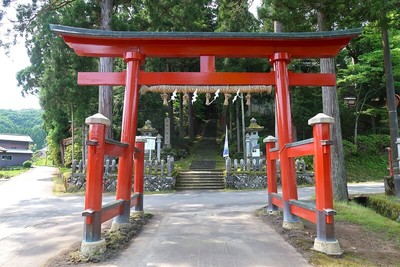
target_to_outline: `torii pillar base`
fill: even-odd
[[[282,227],[285,229],[290,230],[303,230],[304,228],[303,222],[301,221],[302,220],[293,222],[283,221]]]
[[[316,238],[314,242],[313,250],[318,251],[324,253],[328,255],[341,255],[344,253],[343,252],[340,247],[338,240],[332,241],[323,241]]]
[[[132,226],[131,225],[130,223],[120,223],[113,221],[112,225],[111,226],[110,231],[119,231],[123,230],[128,229]]]
[[[106,250],[106,243],[105,239],[102,239],[98,241],[90,242],[82,241],[80,251],[83,256],[89,258],[98,255],[103,254]]]

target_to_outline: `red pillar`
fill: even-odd
[[[106,127],[110,125],[110,121],[104,116],[99,113],[85,119],[85,123],[89,125],[88,157],[86,177],[85,208],[84,216],[86,216],[84,229],[83,240],[85,242],[95,242],[101,240],[101,219],[102,197],[104,167],[105,139]]]
[[[272,55],[271,62],[274,68],[275,76],[275,83],[276,87],[275,94],[275,98],[277,117],[278,142],[280,151],[279,155],[281,171],[283,208],[284,218],[284,228],[293,228],[289,224],[293,224],[293,226],[301,222],[299,218],[290,212],[290,205],[289,201],[292,199],[297,199],[297,183],[294,162],[294,160],[289,158],[285,147],[287,143],[292,143],[293,137],[291,111],[288,72],[287,67],[290,60],[289,53],[279,52]]]
[[[120,157],[119,161],[118,176],[116,194],[116,199],[125,201],[123,214],[115,218],[115,222],[120,223],[129,223],[130,203],[132,183],[133,167],[133,156],[135,143],[137,123],[138,110],[139,94],[138,75],[140,68],[141,62],[144,58],[143,55],[137,52],[129,52],[124,55],[124,60],[127,64],[125,93],[124,98],[124,105],[122,123],[121,142],[126,143],[129,145],[123,156]]]
[[[274,148],[275,148],[277,140],[274,136],[269,136],[263,140],[266,145],[266,167],[267,177],[268,199],[268,210],[269,212],[273,212],[278,210],[277,206],[273,205],[272,200],[272,194],[278,192],[277,189],[277,181],[276,164],[276,160],[272,159],[270,150]]]
[[[134,160],[134,192],[140,194],[139,199],[138,205],[135,206],[135,211],[143,211],[144,183],[144,163],[145,149],[145,145],[146,139],[142,139],[138,140],[137,138],[135,145],[136,148]]]
[[[313,126],[314,148],[314,164],[315,178],[317,225],[317,239],[324,241],[335,241],[333,222],[333,216],[335,212],[333,209],[333,199],[331,175],[331,152],[330,145],[333,143],[330,140],[330,124],[334,124],[334,119],[324,114],[320,113],[308,121],[309,125]]]

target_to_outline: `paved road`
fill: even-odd
[[[266,204],[267,197],[264,191],[224,192],[206,191],[193,191],[170,194],[145,195],[145,210],[156,215],[128,250],[116,259],[102,266],[273,266],[287,266],[294,262],[298,266],[307,266],[306,261],[276,233],[253,216],[254,210]],[[83,207],[83,196],[65,196],[59,197],[52,194],[52,178],[56,169],[48,167],[37,167],[0,185],[0,266],[41,266],[51,257],[68,248],[73,244],[81,241],[83,221],[81,214]],[[349,193],[366,192],[383,192],[382,184],[349,185]],[[298,193],[300,198],[310,197],[315,191],[311,188],[301,188]],[[114,196],[107,196],[103,202],[111,202]]]

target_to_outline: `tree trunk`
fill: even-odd
[[[179,102],[179,136],[180,138],[184,138],[184,131],[183,114],[184,107],[183,104],[183,95],[184,94],[180,93]]]
[[[113,86],[99,86],[99,104],[98,111],[110,120],[112,126],[107,128],[106,137],[112,139],[113,137],[112,131],[113,119]],[[101,0],[101,29],[106,30],[111,30],[111,20],[112,14],[113,0]],[[105,58],[101,57],[99,63],[99,72],[113,72],[113,58]]]
[[[245,124],[244,107],[244,96],[242,92],[241,94],[241,99],[240,97],[241,105],[241,110],[242,128],[242,135],[243,153],[243,158],[245,162],[247,162],[246,145],[246,139],[245,134],[246,136],[245,129]]]
[[[194,117],[194,108],[191,101],[192,99],[192,93],[189,93],[188,106],[188,115],[189,133],[189,138],[192,140],[194,140],[195,136],[195,132]]]
[[[233,118],[232,113],[233,115],[233,107],[231,103],[229,106],[229,128],[228,126],[229,132],[229,141],[233,140],[232,139],[232,132]]]
[[[385,22],[382,22],[381,27],[382,44],[384,56],[384,65],[386,82],[387,96],[387,103],[389,116],[390,136],[390,145],[392,149],[393,166],[396,174],[399,173],[398,168],[398,161],[396,160],[398,156],[397,151],[396,140],[399,136],[398,127],[397,110],[395,96],[394,81],[392,68],[391,53],[389,43],[389,36],[387,26]]]
[[[332,183],[334,199],[338,201],[348,201],[347,174],[345,169],[345,165],[343,143],[341,131],[341,127],[337,88],[336,86],[322,86],[323,112],[327,115],[333,117],[335,122],[332,126],[331,132],[331,136],[333,143],[331,150]],[[335,69],[334,58],[320,58],[320,69],[321,73],[331,73],[335,74]],[[318,12],[318,25],[319,31],[326,31],[324,15],[320,12]]]
[[[274,32],[283,32],[283,25],[282,23],[278,21],[274,21]]]
[[[357,146],[358,144],[358,128],[359,116],[357,113],[355,117],[354,133],[354,145]]]
[[[175,101],[170,101],[169,104],[168,108],[169,110],[168,115],[170,119],[170,133],[171,143],[172,145],[174,138],[175,140],[175,128],[174,113],[173,102]],[[170,96],[171,98],[171,95]]]
[[[241,140],[240,135],[241,137],[240,130],[240,121],[239,119],[240,113],[239,109],[240,101],[236,101],[236,126],[237,142],[237,151],[238,153],[242,150],[240,149],[241,145]]]

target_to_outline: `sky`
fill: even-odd
[[[16,77],[17,72],[30,65],[28,56],[22,40],[19,40],[17,44],[11,48],[10,54],[6,55],[4,50],[0,47],[0,109],[11,109],[15,110],[26,109],[40,109],[39,101],[37,97],[32,95],[22,96],[21,92],[22,88],[18,87]],[[7,13],[6,18],[13,19],[14,15],[12,11],[14,10],[13,5],[20,3],[26,2],[26,0],[16,0],[12,2],[11,7],[7,9]],[[4,19],[0,25],[4,29],[9,25]],[[0,29],[0,39],[6,39],[4,32]]]
[[[39,101],[37,96],[29,95],[22,96],[21,92],[22,88],[17,85],[16,75],[18,71],[30,65],[28,56],[22,40],[19,40],[19,43],[12,47],[9,55],[5,54],[4,50],[0,48],[0,109],[11,109],[15,110],[28,109],[40,109]],[[254,14],[256,14],[256,9],[260,4],[260,0],[253,0],[249,10]],[[5,36],[0,32],[2,38]],[[22,1],[14,1],[18,3]]]

